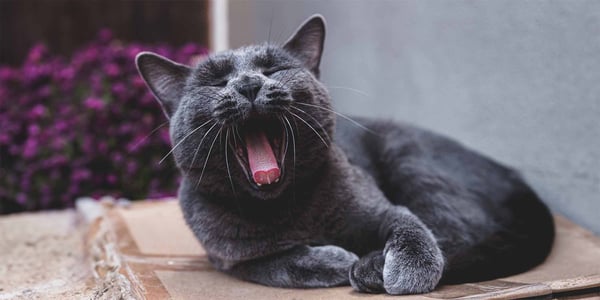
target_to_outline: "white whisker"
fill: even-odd
[[[302,118],[296,114],[290,111],[287,112],[294,116],[300,120],[305,124],[311,129],[312,129],[314,133],[320,138],[324,145],[328,148],[329,146],[325,140],[323,138],[316,130],[313,126],[312,126],[306,121]]]
[[[295,147],[295,135],[293,129],[289,120],[286,116],[283,116],[286,122],[289,126],[290,131],[292,139],[292,143],[293,149],[292,147],[293,153],[293,164],[295,170],[295,154],[296,152]]]
[[[372,96],[365,92],[360,90],[349,87],[341,86],[329,86],[326,88],[333,89],[340,89],[345,90],[352,91],[358,94],[362,95],[366,97],[372,98]],[[363,100],[362,98],[361,100]]]
[[[215,122],[207,131],[204,135],[199,143],[194,155],[192,161],[189,166],[188,171],[189,172],[190,172],[196,159],[202,144],[204,140],[207,136],[218,123]]]
[[[225,148],[224,146],[225,152],[225,157],[226,165],[228,173],[229,180],[231,185],[232,191],[234,194],[235,197],[235,191],[230,170],[228,159],[228,151],[229,141],[228,141],[230,129],[228,127],[227,130],[225,140]]]
[[[288,118],[284,115],[283,117],[288,125],[289,125],[290,130],[292,139],[293,151],[293,162],[292,183],[292,199],[295,203],[295,180],[296,160],[296,147],[295,136],[294,131],[290,122]]]
[[[204,164],[202,170],[199,180],[196,186],[196,189],[200,184],[204,173],[213,147],[217,139],[220,135],[223,128],[223,126],[222,125],[219,131],[215,137],[210,147]]]
[[[379,136],[379,134],[361,124],[349,117],[343,114],[333,110],[327,108],[312,104],[296,102],[295,104],[298,104],[317,108],[322,109],[335,114],[351,122],[355,125],[369,132],[378,136]]]
[[[285,167],[285,159],[287,155],[288,149],[289,138],[287,128],[281,116],[279,116],[279,120],[283,126],[284,128],[284,140],[285,146],[283,154],[282,163],[283,164],[282,167]]]
[[[169,121],[166,121],[158,126],[158,127],[154,129],[147,135],[136,143],[132,148],[132,150],[138,149],[137,148],[138,146],[152,135],[157,131],[163,127],[165,125],[169,123]]]
[[[322,130],[328,140],[331,141],[331,138],[327,132],[322,124],[311,115],[305,111],[297,107],[293,106],[290,106],[293,108],[303,113],[312,119]]]
[[[193,130],[189,133],[172,148],[159,162],[160,165],[177,147],[190,136],[195,132],[197,131],[210,122],[212,119],[207,121]]]

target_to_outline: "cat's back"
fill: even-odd
[[[390,159],[422,159],[437,156],[436,153],[461,151],[462,146],[450,139],[421,128],[402,122],[392,120],[363,117],[353,117],[350,119],[340,118],[336,119],[336,130],[334,138],[335,143],[346,153],[350,162],[366,170],[376,178],[380,176],[380,169],[385,167],[383,163]]]
[[[335,142],[346,154],[350,162],[366,170],[380,185],[393,184],[390,180],[390,173],[394,173],[393,168],[406,167],[418,165],[420,171],[429,171],[433,174],[428,175],[439,174],[450,177],[462,186],[485,186],[497,193],[509,193],[498,183],[517,176],[516,172],[479,153],[468,148],[455,140],[419,127],[396,121],[362,117],[351,118],[356,122],[338,118],[336,126]]]

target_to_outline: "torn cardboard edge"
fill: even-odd
[[[350,287],[319,289],[285,289],[268,287],[238,280],[214,270],[209,263],[205,252],[184,222],[176,199],[160,201],[135,203],[127,207],[104,205],[104,211],[91,225],[87,237],[89,251],[94,263],[94,273],[106,297],[118,296],[127,299],[228,299],[242,297],[246,299],[330,299],[357,298],[366,296],[352,291]],[[441,286],[429,294],[405,296],[401,299],[440,299],[449,298],[472,299],[478,298],[495,299],[507,299],[558,295],[562,293],[581,291],[600,294],[600,238],[560,216],[555,216],[557,236],[553,250],[546,262],[527,272],[504,278],[483,282]],[[387,295],[368,295],[372,299],[384,299]]]

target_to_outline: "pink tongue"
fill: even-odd
[[[249,165],[255,182],[260,185],[275,183],[279,178],[280,174],[280,170],[277,164],[275,156],[267,138],[264,132],[258,130],[251,132],[247,132],[245,136]]]

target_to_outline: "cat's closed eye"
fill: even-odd
[[[225,80],[218,81],[214,83],[210,84],[210,86],[217,87],[224,87],[228,84],[228,80],[224,79]]]
[[[269,76],[280,71],[289,70],[290,68],[291,67],[283,66],[276,66],[278,67],[273,67],[265,69],[262,71],[263,75],[268,76]]]

